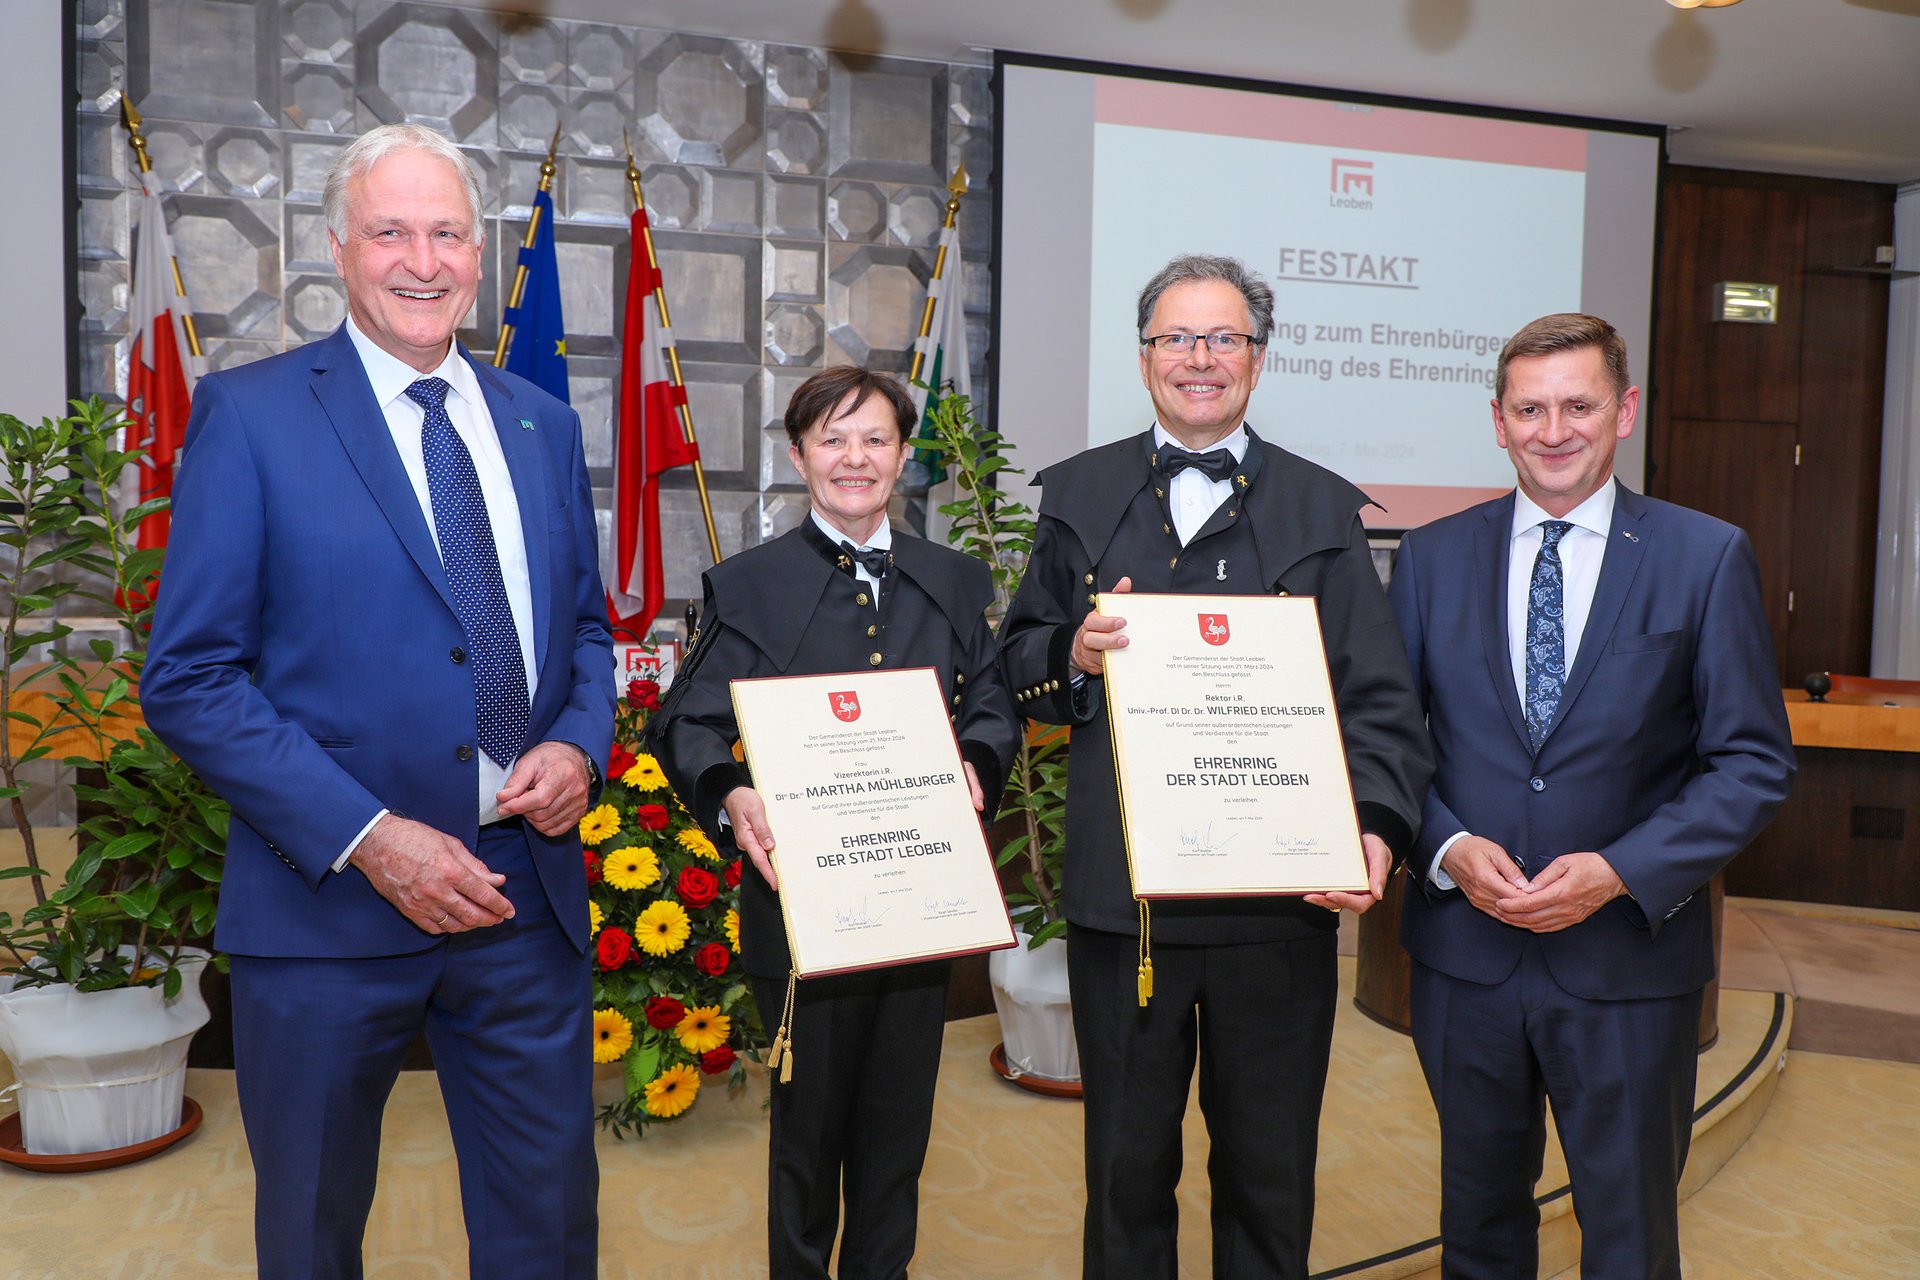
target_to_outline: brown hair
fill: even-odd
[[[785,413],[784,424],[791,444],[797,448],[804,434],[847,401],[836,417],[855,412],[871,395],[880,394],[892,407],[902,443],[912,436],[918,417],[908,393],[898,380],[891,375],[852,365],[833,366],[810,377],[793,393]]]
[[[1623,397],[1631,382],[1625,342],[1611,324],[1595,316],[1577,313],[1560,313],[1544,316],[1531,322],[1509,338],[1498,358],[1496,374],[1496,400],[1504,400],[1508,365],[1514,359],[1549,355],[1595,347],[1600,348],[1616,397]]]

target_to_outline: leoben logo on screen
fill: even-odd
[[[1331,163],[1331,173],[1329,206],[1337,208],[1358,209],[1372,209],[1374,190],[1374,166],[1372,161],[1354,158],[1334,157]]]

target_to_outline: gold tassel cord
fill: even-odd
[[[781,1021],[774,1037],[767,1061],[770,1070],[778,1069],[780,1083],[791,1083],[793,1068],[793,1048],[791,1031],[797,996],[797,969],[790,969]]]
[[[1147,1006],[1153,994],[1153,970],[1151,958],[1150,927],[1150,903],[1144,899],[1139,899],[1139,966],[1137,972],[1138,1005],[1143,1008]]]

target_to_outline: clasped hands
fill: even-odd
[[[1530,880],[1501,845],[1482,837],[1466,835],[1449,847],[1441,867],[1477,909],[1504,923],[1539,933],[1555,932],[1577,924],[1626,891],[1623,882],[1605,858],[1597,852],[1574,852],[1556,858]]]
[[[379,893],[428,934],[447,934],[488,927],[514,917],[514,905],[499,891],[506,877],[492,871],[457,839],[428,825],[390,813],[380,818],[349,858]],[[502,817],[520,816],[543,835],[558,836],[577,825],[586,810],[589,796],[589,775],[584,753],[570,743],[551,741],[536,745],[519,757],[496,798]]]

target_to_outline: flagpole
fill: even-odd
[[[522,258],[518,263],[500,328],[492,363],[495,368],[505,368],[516,326],[504,318],[505,312],[520,308],[529,272],[528,263]],[[549,150],[540,168],[539,192],[550,193],[555,175],[557,148],[563,125],[557,122]],[[536,202],[532,210],[522,244],[523,249],[533,249],[539,234],[543,210]]]
[[[946,204],[942,231],[951,230],[955,225],[962,197],[967,193],[969,182],[963,163],[955,171],[948,185],[949,199]],[[929,288],[917,336],[923,340],[930,335],[936,302],[935,290]],[[943,281],[947,255],[947,244],[943,234],[938,248],[932,276],[933,281]],[[924,342],[915,347],[909,378],[909,384],[920,379],[926,354]]]
[[[152,171],[147,142],[141,131],[143,118],[123,92],[121,104],[123,121],[130,134],[130,141],[142,179],[143,190],[147,187],[146,177]],[[182,276],[176,255],[170,255],[170,267],[176,295],[182,300],[181,321],[191,356],[199,359],[204,355],[193,316],[188,305]]]
[[[696,447],[691,463],[713,560],[716,564],[722,558],[703,466],[697,452],[697,442],[688,405],[676,344],[668,343],[666,347],[672,386],[681,393],[675,397],[685,442]],[[649,223],[643,223],[643,243],[649,269],[655,282],[654,297],[663,327],[671,331],[671,321]],[[644,211],[645,207],[641,181],[628,140],[626,175],[635,211]]]

